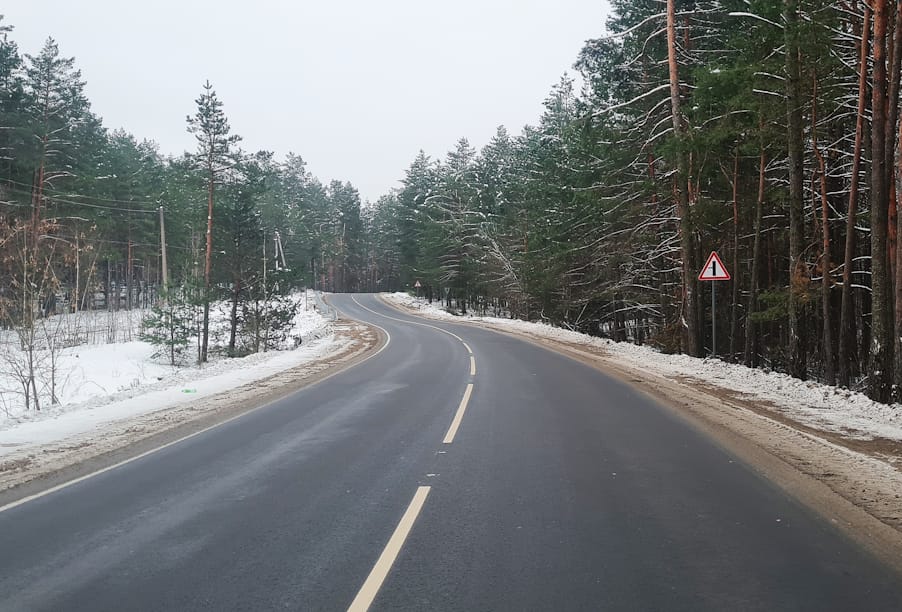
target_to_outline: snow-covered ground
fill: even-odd
[[[740,395],[767,403],[771,409],[809,427],[863,440],[878,438],[902,441],[902,404],[887,405],[872,401],[863,394],[815,382],[799,380],[784,374],[749,368],[715,359],[700,359],[682,355],[667,355],[648,347],[616,342],[544,324],[504,318],[453,315],[443,310],[438,303],[429,304],[405,293],[383,294],[389,300],[406,307],[416,309],[433,318],[458,321],[467,320],[556,340],[599,348],[611,357],[632,366],[671,378],[689,377],[701,382],[732,391]]]
[[[0,458],[12,448],[55,441],[128,417],[144,414],[232,389],[331,353],[336,347],[330,321],[313,309],[310,296],[311,309],[305,311],[303,305],[294,320],[285,350],[254,354],[241,358],[212,357],[210,362],[202,367],[193,366],[174,368],[153,357],[157,348],[137,338],[142,312],[133,310],[130,314],[97,312],[85,313],[77,327],[82,330],[117,330],[114,334],[96,332],[95,343],[106,337],[118,341],[110,344],[83,344],[61,349],[57,369],[58,405],[44,400],[40,411],[26,410],[15,379],[0,360]],[[214,332],[228,322],[223,311],[212,310],[211,327]],[[75,321],[65,320],[58,323],[69,328],[76,328]],[[296,338],[302,341],[298,348],[289,350]],[[85,342],[90,342],[89,336],[82,332],[77,335]],[[6,351],[13,350],[7,343]]]

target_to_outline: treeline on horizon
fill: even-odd
[[[373,239],[382,278],[393,287],[408,287],[418,278],[426,291],[460,310],[497,309],[500,304],[517,316],[700,356],[713,352],[725,359],[859,389],[881,402],[902,397],[902,251],[899,247],[899,89],[902,58],[902,14],[899,3],[777,0],[612,0],[606,35],[587,42],[574,63],[582,84],[565,76],[549,95],[540,121],[514,137],[502,128],[479,153],[464,140],[440,163],[421,154],[408,169],[403,188],[380,199],[373,214]],[[703,263],[716,249],[733,277],[717,286],[717,346],[712,348],[710,284],[696,280]]]
[[[899,400],[902,388],[902,269],[902,249],[898,249],[899,89],[902,60],[902,14],[897,3],[752,0],[696,1],[612,0],[606,35],[587,41],[574,64],[579,80],[564,76],[550,92],[538,124],[511,135],[503,126],[479,152],[464,139],[441,161],[420,152],[406,171],[401,187],[366,207],[349,183],[322,184],[308,174],[300,157],[242,152],[212,88],[203,90],[188,126],[199,136],[197,152],[166,158],[151,144],[103,127],[84,97],[81,75],[50,41],[37,56],[22,55],[4,31],[0,59],[2,90],[0,214],[4,215],[2,273],[15,280],[54,269],[46,286],[85,296],[123,286],[130,306],[138,283],[152,300],[161,285],[158,205],[164,206],[172,285],[194,287],[201,298],[252,302],[290,285],[345,291],[419,291],[459,311],[496,312],[698,356],[713,352],[725,359],[863,390],[879,401]],[[717,288],[717,346],[712,348],[710,285],[696,280],[701,266],[716,249],[733,276]],[[205,278],[206,224],[210,191],[215,198],[211,273]],[[36,251],[30,265],[16,263],[14,244],[29,244]],[[285,263],[272,260],[276,230],[284,247]],[[264,244],[269,250],[270,289],[262,280]],[[40,104],[54,110],[43,124]],[[51,249],[53,266],[39,265]],[[47,290],[32,296],[42,306]]]
[[[73,58],[65,56],[51,37],[35,54],[21,53],[13,38],[13,27],[0,20],[0,329],[15,330],[23,356],[5,360],[12,369],[25,372],[23,385],[36,388],[34,370],[40,365],[38,355],[49,341],[41,339],[38,321],[49,314],[103,308],[113,310],[166,305],[168,311],[155,313],[159,337],[184,349],[188,337],[198,337],[197,362],[207,361],[210,303],[226,301],[230,304],[229,356],[267,348],[260,340],[287,323],[276,302],[294,289],[306,286],[341,291],[359,289],[363,239],[360,196],[352,184],[335,180],[325,185],[309,173],[301,156],[291,153],[279,160],[271,151],[243,151],[240,137],[232,133],[224,106],[210,83],[200,84],[193,115],[187,117],[185,128],[196,137],[197,150],[172,157],[161,154],[156,144],[104,126],[85,95],[85,81]],[[169,264],[163,268],[163,242]]]

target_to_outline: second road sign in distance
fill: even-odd
[[[716,252],[712,251],[707,260],[698,277],[699,281],[714,281],[729,280],[732,278]]]

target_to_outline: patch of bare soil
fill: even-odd
[[[357,322],[338,319],[333,325],[337,348],[330,354],[243,386],[209,397],[112,423],[98,430],[79,435],[56,443],[40,446],[25,446],[6,455],[0,466],[0,506],[7,504],[81,476],[123,461],[229,420],[273,402],[298,390],[334,374],[364,359],[385,340],[376,328]]]

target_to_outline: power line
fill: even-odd
[[[70,193],[63,193],[53,189],[45,189],[45,193],[67,197],[88,198],[104,202],[124,204],[144,204],[155,207],[159,204],[146,200],[124,200],[104,198],[80,194]],[[30,189],[34,187],[32,185],[9,179],[3,179],[2,182],[13,184]]]
[[[157,209],[151,210],[114,207],[71,200],[56,197],[51,194],[46,196],[54,202],[64,203],[76,206],[80,206],[97,209],[124,212],[148,214],[157,214]],[[31,195],[30,193],[19,189],[13,188],[8,190],[21,195]]]

